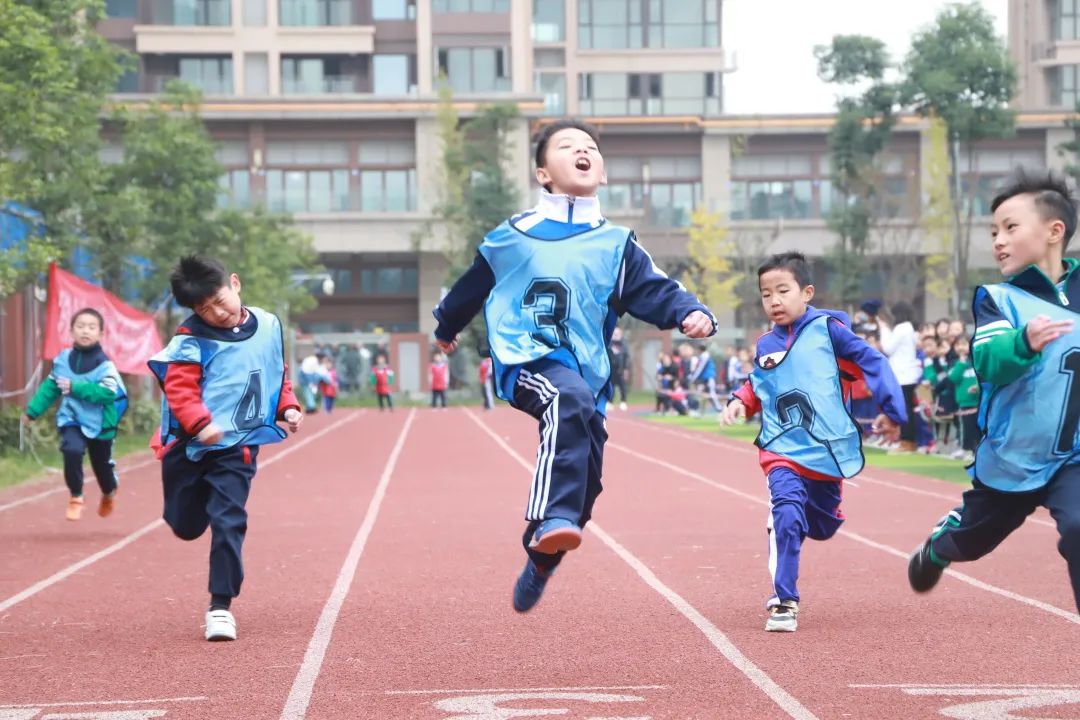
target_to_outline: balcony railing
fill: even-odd
[[[317,79],[306,79],[284,78],[282,82],[282,93],[289,95],[310,95],[351,93],[356,91],[355,77],[351,76],[325,76]]]
[[[152,7],[152,13],[151,24],[160,25],[183,26],[231,26],[231,0],[154,0]]]
[[[313,27],[324,26],[348,26],[353,24],[352,0],[280,0],[280,25],[285,26]]]

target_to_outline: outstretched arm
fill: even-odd
[[[455,283],[449,292],[434,310],[433,314],[438,324],[434,332],[441,349],[448,352],[453,350],[457,336],[481,309],[495,282],[494,274],[484,257],[478,252],[473,264]]]
[[[708,308],[682,286],[657,267],[648,252],[631,235],[626,244],[616,295],[620,310],[663,329],[670,329],[678,326],[687,334],[693,337],[704,337],[715,333],[716,322]]]

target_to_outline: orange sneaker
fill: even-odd
[[[66,519],[70,521],[76,521],[80,519],[83,511],[84,501],[82,497],[70,497],[65,515]]]
[[[109,516],[115,508],[115,500],[117,492],[115,489],[113,492],[107,495],[102,495],[99,504],[97,512],[98,515],[103,518]]]

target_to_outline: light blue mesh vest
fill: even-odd
[[[863,468],[860,429],[850,415],[843,399],[839,367],[828,329],[829,316],[822,315],[806,324],[779,363],[770,369],[755,366],[750,376],[753,389],[762,406],[762,428],[756,442],[763,449],[789,459],[800,466],[824,475],[847,478],[853,477]]]
[[[224,432],[223,440],[210,446],[191,438],[185,451],[190,459],[196,461],[208,452],[240,445],[260,445],[280,442],[287,435],[275,422],[285,369],[282,327],[277,317],[258,308],[247,307],[258,326],[251,337],[233,342],[194,335],[176,335],[164,349],[149,361],[151,369],[163,383],[169,363],[201,363],[203,376],[201,381],[202,399],[212,415],[212,419]],[[161,429],[163,446],[183,436],[183,431],[163,398]]]
[[[1023,492],[1036,490],[1046,485],[1060,468],[1079,454],[1078,431],[1080,410],[1080,327],[1078,323],[1071,333],[1052,342],[1044,348],[1039,359],[1019,378],[1001,387],[983,385],[979,411],[980,425],[986,433],[977,449],[972,474],[982,483],[995,489],[1008,492]],[[1040,299],[1014,286],[1002,283],[984,286],[977,291],[976,303],[981,293],[988,293],[1006,319],[1016,328],[1022,328],[1037,315],[1046,315],[1055,320],[1080,320],[1075,312]]]
[[[487,235],[479,250],[494,273],[495,283],[485,305],[485,314],[500,398],[509,400],[502,380],[507,370],[540,359],[556,351],[567,352],[576,360],[576,369],[597,396],[609,380],[610,367],[603,335],[605,323],[618,282],[618,276],[630,230],[608,223],[573,236],[556,240],[535,238],[505,222]]]
[[[107,378],[113,378],[116,386],[116,395],[117,425],[128,408],[128,400],[125,386],[119,373],[112,361],[108,360],[86,373],[77,373],[71,368],[70,361],[71,349],[65,349],[55,358],[50,376],[54,381],[64,377],[74,382],[89,382],[97,385]],[[101,405],[79,399],[69,394],[62,398],[56,417],[57,427],[64,427],[78,425],[85,437],[95,439],[104,432],[116,429],[103,427],[103,409]]]

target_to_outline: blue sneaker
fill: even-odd
[[[528,611],[538,602],[553,571],[543,572],[529,559],[524,569],[515,583],[513,597],[513,606],[516,611],[523,613]]]
[[[582,531],[574,522],[561,518],[553,518],[541,522],[534,534],[529,546],[532,549],[544,554],[555,554],[561,551],[574,550],[580,546],[582,539]]]

